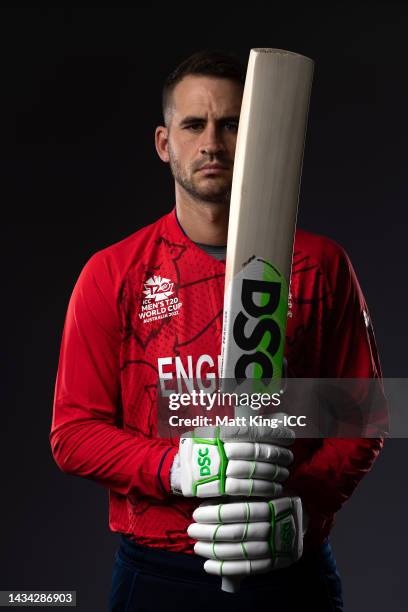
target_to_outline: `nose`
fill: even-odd
[[[209,122],[202,134],[202,138],[200,144],[200,153],[203,155],[214,156],[220,153],[225,151],[225,144],[223,141],[221,134],[221,130],[215,125]]]

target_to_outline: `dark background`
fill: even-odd
[[[251,1],[243,6],[200,3],[150,9],[100,8],[21,8],[1,10],[3,126],[2,185],[7,191],[2,204],[2,266],[4,339],[1,366],[5,380],[1,453],[2,479],[0,589],[77,589],[80,610],[105,610],[117,537],[109,532],[107,492],[90,481],[62,474],[53,462],[48,439],[60,340],[69,296],[81,268],[93,252],[118,241],[171,209],[175,197],[168,167],[159,161],[153,146],[153,130],[160,121],[160,93],[163,79],[180,61],[197,49],[214,46],[235,53],[246,63],[251,46],[279,47],[309,55],[316,62],[303,174],[299,225],[307,230],[328,235],[342,244],[350,255],[372,314],[385,377],[406,377],[407,285],[405,279],[407,212],[406,208],[408,9],[404,3],[329,3],[321,5]],[[388,440],[376,464],[338,516],[332,539],[343,580],[346,610],[396,611],[406,610],[406,440]]]

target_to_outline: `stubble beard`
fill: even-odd
[[[226,183],[219,183],[216,178],[213,182],[210,178],[204,187],[197,185],[194,179],[195,175],[194,169],[189,173],[181,164],[174,153],[170,145],[168,149],[170,169],[175,180],[196,202],[207,203],[218,205],[229,205],[231,196],[231,180]]]

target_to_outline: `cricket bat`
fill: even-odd
[[[250,50],[238,130],[233,175],[228,232],[222,341],[221,374],[222,381],[245,381],[256,388],[256,382],[279,380],[282,374],[291,269],[303,156],[314,62],[307,57],[284,50],[264,48]],[[239,579],[224,576],[222,590],[234,591],[239,589]]]

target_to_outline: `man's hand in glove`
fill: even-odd
[[[274,429],[267,427],[232,427],[227,426],[216,428],[197,428],[188,436],[180,439],[179,453],[175,460],[171,475],[172,488],[186,496],[209,497],[228,495],[232,496],[261,497],[271,498],[279,496],[282,491],[281,482],[285,481],[289,475],[287,467],[293,462],[293,454],[287,447],[293,443],[294,437],[293,431],[285,426]]]
[[[208,558],[203,567],[208,573],[223,576],[244,576],[287,567],[299,559],[303,551],[303,534],[302,505],[299,497],[286,497],[269,501],[236,502],[210,506],[206,501],[195,510],[193,517],[196,522],[189,526],[188,535],[197,541],[194,548],[196,554]]]

